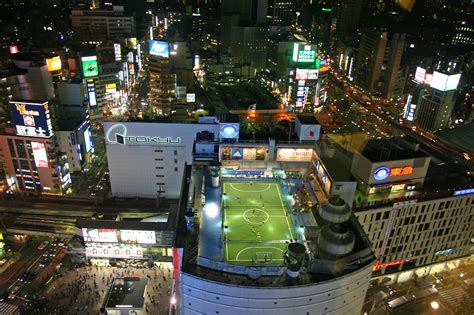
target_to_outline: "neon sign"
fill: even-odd
[[[375,261],[375,265],[373,267],[373,272],[374,272],[382,268],[384,268],[392,266],[396,266],[401,264],[405,262],[406,261],[402,259],[402,260],[391,262],[380,264],[381,263],[377,260]]]
[[[383,180],[389,177],[394,177],[408,175],[412,174],[414,169],[412,166],[408,166],[400,167],[390,168],[383,166],[378,168],[377,168],[374,173],[374,178],[377,180]]]

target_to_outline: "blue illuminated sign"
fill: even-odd
[[[221,138],[228,139],[233,139],[238,138],[239,134],[239,124],[233,123],[222,123],[224,124],[220,124],[220,129],[219,133]]]
[[[377,180],[383,180],[389,177],[391,172],[389,168],[384,166],[377,168],[374,173],[374,178]]]
[[[53,136],[53,132],[51,119],[49,109],[48,102],[40,103],[33,103],[13,101],[10,104],[12,120],[16,128],[16,134],[20,136],[24,136],[46,138]]]
[[[232,148],[231,151],[231,159],[234,160],[242,160],[243,158],[243,148]]]
[[[150,40],[149,43],[149,54],[152,55],[169,58],[169,45],[167,42],[161,41]]]
[[[457,190],[454,192],[454,196],[459,196],[471,194],[474,194],[474,188],[469,188],[467,189]]]

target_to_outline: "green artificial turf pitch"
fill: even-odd
[[[287,213],[285,203],[285,197],[280,186],[277,181],[223,181],[223,204],[225,247],[225,257],[227,262],[247,265],[271,263],[279,264],[283,263],[283,255],[287,248],[287,242],[296,237],[291,220]]]

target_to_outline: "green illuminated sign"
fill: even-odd
[[[96,56],[91,56],[89,57],[83,57],[82,60],[82,65],[84,76],[85,77],[91,77],[96,76],[99,74],[97,58]]]
[[[320,59],[316,59],[315,67],[316,69],[320,69],[321,61]]]
[[[316,58],[316,46],[314,45],[306,45],[294,43],[293,54],[293,61],[300,63],[305,63],[314,62]]]
[[[313,50],[302,50],[298,52],[298,62],[312,62],[314,61],[316,56],[316,52]]]
[[[332,12],[332,9],[330,8],[322,8],[322,11],[325,12]]]

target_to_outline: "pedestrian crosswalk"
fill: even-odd
[[[448,304],[454,309],[461,307],[465,302],[466,297],[467,299],[467,295],[465,291],[460,287],[452,287],[454,288],[440,290],[439,293]]]
[[[18,306],[3,302],[0,302],[0,314],[5,315],[17,315],[19,314],[19,310]]]

